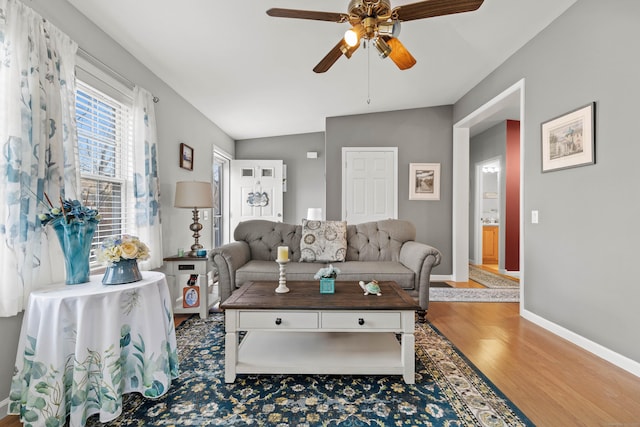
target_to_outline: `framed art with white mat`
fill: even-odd
[[[542,172],[545,172],[588,165],[595,163],[595,101],[587,105],[541,124],[542,152]]]

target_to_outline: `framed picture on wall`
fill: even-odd
[[[193,170],[194,151],[193,148],[183,143],[180,143],[180,167],[189,170]]]
[[[440,200],[440,163],[410,163],[409,190],[409,200]]]
[[[542,172],[557,170],[593,164],[595,163],[595,101],[587,105],[541,124],[542,150]]]

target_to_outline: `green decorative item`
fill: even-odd
[[[56,233],[63,252],[64,257],[66,277],[65,282],[68,285],[74,285],[88,282],[90,275],[90,261],[91,243],[99,221],[92,219],[84,221],[72,221],[68,223],[64,217],[60,217],[51,221],[50,224]]]
[[[125,259],[123,258],[119,261],[108,265],[102,280],[102,283],[106,285],[115,285],[136,282],[142,280],[142,276],[139,270],[136,259]]]
[[[367,283],[363,281],[359,281],[359,286],[363,289],[365,297],[367,295],[375,295],[380,296],[382,295],[380,287],[377,280],[373,280]]]
[[[314,279],[320,280],[320,294],[333,294],[335,291],[335,280],[340,271],[339,269],[330,264],[328,267],[321,268],[314,276]]]
[[[323,294],[333,294],[335,291],[335,279],[333,278],[321,278],[320,281],[320,293]]]

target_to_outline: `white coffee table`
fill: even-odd
[[[381,282],[382,296],[365,295],[356,282],[336,282],[335,294],[319,294],[319,282],[286,282],[291,292],[284,294],[275,293],[278,282],[248,282],[221,305],[225,312],[225,382],[234,383],[237,374],[326,374],[349,375],[401,375],[407,384],[415,384],[415,311],[420,309],[416,302],[394,282]],[[240,342],[239,331],[247,331]],[[400,334],[400,342],[395,335]]]

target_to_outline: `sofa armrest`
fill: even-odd
[[[430,277],[432,268],[440,264],[441,260],[441,255],[440,251],[433,247],[419,242],[411,241],[406,241],[400,249],[399,261],[408,268],[414,271],[416,275],[416,291],[418,292],[419,304],[424,311],[428,310],[429,300]]]
[[[236,270],[245,264],[250,260],[250,252],[249,245],[245,242],[232,242],[219,247],[212,250],[211,254],[211,258],[218,270],[218,281],[220,302],[224,302],[236,288],[235,277]]]

